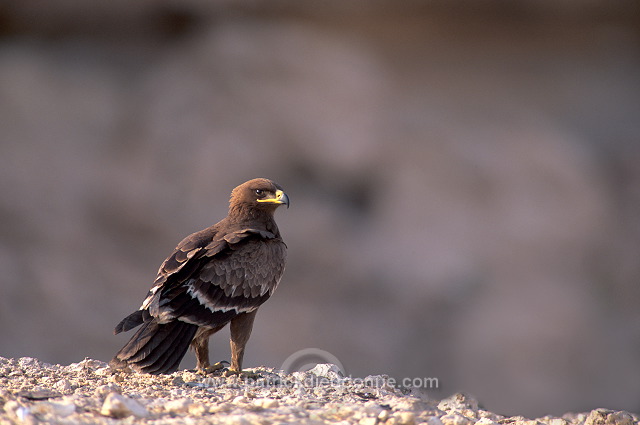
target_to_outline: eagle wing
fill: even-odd
[[[238,314],[255,310],[271,296],[278,284],[284,271],[286,255],[286,246],[282,240],[273,233],[249,228],[221,234],[212,227],[191,235],[183,240],[161,266],[154,284],[139,310],[141,317],[155,318],[161,324],[176,319],[201,326],[215,327],[225,324]]]

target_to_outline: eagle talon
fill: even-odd
[[[262,377],[259,373],[247,371],[239,371],[231,369],[227,369],[221,374],[225,377],[236,376],[238,376],[239,379],[244,380],[254,380],[258,379]]]
[[[225,368],[225,364],[228,366],[230,363],[224,360],[211,365],[205,367],[201,367],[197,369],[197,372],[204,375],[212,374],[216,372]]]

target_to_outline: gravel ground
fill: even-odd
[[[33,358],[7,359],[0,356],[0,425],[19,423],[94,424],[138,423],[159,424],[215,424],[260,425],[284,423],[309,424],[411,425],[416,424],[441,425],[631,425],[638,424],[639,416],[628,412],[600,409],[578,414],[567,414],[562,417],[546,417],[531,420],[523,417],[505,417],[479,408],[477,400],[463,394],[456,394],[440,401],[422,398],[410,389],[393,387],[386,375],[371,376],[362,379],[342,377],[335,365],[318,365],[310,371],[289,373],[261,367],[248,370],[259,375],[256,379],[218,376],[205,376],[186,370],[163,376],[155,376],[111,371],[105,362],[89,359],[66,366],[46,364]]]

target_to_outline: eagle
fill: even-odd
[[[228,215],[216,224],[185,237],[160,267],[153,285],[139,309],[126,317],[115,327],[114,335],[140,327],[110,362],[111,367],[117,369],[129,368],[137,372],[153,374],[167,374],[176,371],[190,345],[195,351],[197,370],[206,373],[222,368],[222,363],[210,364],[208,338],[230,323],[231,364],[228,372],[240,374],[246,345],[250,336],[258,308],[274,293],[284,272],[287,249],[274,219],[274,211],[281,205],[289,206],[289,199],[280,185],[268,179],[258,178],[246,182],[233,189],[230,199]]]

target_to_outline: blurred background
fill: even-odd
[[[636,0],[329,1],[170,1],[1,1],[0,7],[0,356],[33,356],[50,363],[68,364],[89,357],[107,361],[130,335],[111,335],[117,321],[140,306],[160,264],[181,238],[224,218],[231,188],[258,175],[277,180],[288,192],[293,206],[276,214],[289,250],[288,269],[276,294],[261,310],[244,364],[278,367],[296,350],[316,347],[335,355],[352,376],[437,377],[441,388],[428,394],[439,398],[461,390],[475,395],[485,407],[499,413],[537,416],[602,407],[640,411],[640,5]],[[228,330],[212,338],[212,360],[228,359]],[[188,354],[182,366],[194,366],[193,354]]]

